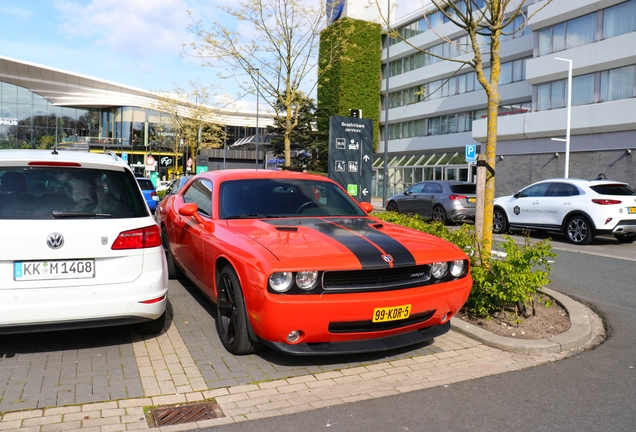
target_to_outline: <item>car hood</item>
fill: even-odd
[[[301,218],[234,220],[229,220],[228,225],[239,231],[271,252],[277,259],[290,265],[307,266],[308,261],[314,265],[318,262],[323,269],[336,268],[386,268],[394,266],[409,266],[443,260],[462,259],[466,256],[455,246],[437,237],[368,217],[331,217],[327,218]]]

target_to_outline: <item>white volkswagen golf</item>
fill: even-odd
[[[166,263],[158,227],[152,217],[133,173],[125,162],[114,154],[97,154],[69,151],[35,150],[0,150],[0,334],[115,325],[136,323],[142,333],[159,333],[164,326],[168,286]]]
[[[613,235],[620,243],[630,243],[636,241],[636,193],[627,183],[608,180],[602,175],[598,179],[592,180],[565,178],[544,180],[530,185],[511,196],[499,197],[494,200],[493,233],[503,233],[512,228],[521,228],[565,233],[569,241],[575,244],[589,244],[596,235]]]

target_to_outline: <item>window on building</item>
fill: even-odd
[[[538,52],[540,56],[564,50],[595,42],[599,37],[606,38],[614,37],[623,34],[636,31],[636,0],[631,0],[608,8],[563,22],[539,31],[538,42]]]
[[[629,66],[621,68],[607,71],[600,72],[600,101],[610,101],[634,97],[635,75],[636,66]]]
[[[603,38],[608,38],[635,31],[636,29],[636,1],[628,1],[608,8],[603,11]]]
[[[579,76],[572,78],[572,106],[584,105],[601,102],[631,98],[636,95],[636,65]],[[552,109],[561,108],[566,105],[567,91],[567,79],[563,79],[536,86],[537,90],[536,106],[538,111]],[[597,81],[599,90],[597,91]]]

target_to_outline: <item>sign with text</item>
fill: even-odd
[[[367,119],[350,117],[332,116],[330,120],[329,139],[329,161],[328,172],[329,178],[337,182],[355,198],[360,202],[371,202],[373,124],[373,120]]]
[[[475,145],[466,145],[465,152],[465,159],[467,163],[475,162],[477,157],[477,146]]]

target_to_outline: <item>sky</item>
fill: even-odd
[[[214,68],[202,67],[199,59],[182,55],[184,45],[196,39],[187,29],[192,22],[187,10],[206,27],[218,20],[231,27],[226,14],[218,8],[223,5],[238,6],[237,0],[31,0],[11,1],[3,0],[0,9],[0,54],[9,57],[150,91],[169,91],[177,87],[186,87],[190,81],[198,81],[205,85],[217,85],[222,93],[235,96],[239,93],[233,81],[219,79]],[[429,0],[397,0],[397,6],[393,14],[397,19],[416,10]],[[306,3],[324,4],[324,0],[301,0]]]

